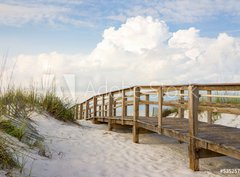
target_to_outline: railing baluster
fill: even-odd
[[[121,104],[122,108],[122,112],[121,114],[122,122],[122,126],[124,123],[124,117],[126,117],[126,101],[125,103],[126,99],[125,90],[122,90],[122,104],[121,102],[122,106]]]
[[[86,106],[85,115],[85,119],[88,119],[89,113],[89,101],[86,101],[85,106]]]
[[[113,109],[113,95],[110,91],[109,96],[108,106],[109,104],[108,109],[108,130],[111,131],[112,130],[112,126],[111,119],[113,115],[112,116],[113,111],[112,113]]]
[[[145,104],[145,116],[148,117],[149,117],[149,104]],[[145,99],[148,103],[149,99],[149,95],[147,95],[149,94],[145,95]]]
[[[207,114],[207,119],[209,124],[212,124],[212,111],[208,111]],[[207,97],[207,102],[211,103],[212,101],[212,97]],[[212,93],[211,89],[210,91],[209,89],[207,92],[208,95],[211,95]]]
[[[79,113],[80,111],[80,117],[79,118],[80,120],[83,119],[83,104],[80,104],[80,108]]]
[[[180,90],[179,102],[182,107],[182,104],[184,104],[184,90]],[[178,109],[178,118],[184,118],[184,108],[180,107]]]
[[[163,100],[163,94],[162,87],[159,87],[158,92],[158,127],[160,130],[159,129],[160,132],[158,133],[161,133],[162,125],[162,114]]]
[[[105,117],[105,98],[103,94],[102,97],[102,115],[100,116]]]

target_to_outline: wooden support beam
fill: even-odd
[[[98,108],[98,114],[99,112],[98,116],[101,117],[102,113],[101,105],[99,105]]]
[[[116,105],[117,105],[116,101],[113,101],[113,115],[115,118],[116,114],[116,107],[117,109]]]
[[[163,100],[163,94],[162,87],[159,87],[158,90],[158,127],[160,131],[159,132],[159,133],[163,132],[161,131],[162,127],[162,116],[163,118],[162,114]]]
[[[108,105],[105,105],[104,108],[105,113],[105,117],[109,116],[108,115]]]
[[[139,128],[137,122],[137,121],[139,117],[139,108],[140,92],[140,87],[134,87],[134,96],[133,100],[134,98],[133,103],[133,142],[135,143],[139,143]]]
[[[126,101],[125,103],[126,99],[125,90],[122,90],[122,101],[121,105],[122,109],[121,112],[122,126],[124,123],[124,117],[126,117]]]
[[[224,156],[224,155],[207,149],[200,148],[199,150],[198,148],[197,154],[198,152],[198,157],[201,158],[206,158],[217,157]]]
[[[148,117],[149,117],[149,104],[145,104],[145,116]],[[145,95],[145,101],[148,102],[149,102],[149,95]]]
[[[110,91],[109,95],[108,108],[108,130],[111,131],[112,129],[111,117],[113,116],[113,95]]]
[[[97,115],[97,98],[95,97],[93,97],[93,113],[94,119]]]
[[[180,104],[184,104],[184,90],[180,90],[179,102]],[[181,107],[179,107],[178,110],[178,118],[184,118],[184,109]]]
[[[153,105],[158,105],[158,101],[152,101],[140,100],[139,104],[150,105],[150,104]]]
[[[128,97],[126,95],[124,99],[125,107],[125,112],[124,114],[127,118],[128,114],[128,103],[127,105]]]
[[[93,98],[93,117],[92,121],[94,124],[98,123],[97,118],[96,120],[97,114],[97,98],[95,95]]]
[[[199,94],[198,87],[193,85],[190,85],[188,89],[189,95],[188,105],[189,113],[189,153],[189,165],[192,170],[197,171],[199,170],[199,159],[197,151],[195,136],[197,136],[198,128],[198,112]]]
[[[85,115],[85,119],[88,119],[89,113],[89,101],[86,101],[85,105],[86,103],[85,107],[86,105]]]
[[[209,124],[212,124],[212,120],[213,122],[212,117],[212,111],[208,111],[207,114],[207,120]],[[207,97],[207,102],[210,103],[212,102],[212,97]],[[209,89],[207,92],[208,95],[211,95],[212,93],[211,89],[210,91]]]
[[[102,117],[103,117],[107,116],[105,114],[105,98],[103,94],[102,97],[102,115],[101,113]]]
[[[88,118],[89,118],[93,117],[92,116],[91,117],[92,113],[91,111],[92,111],[90,107],[88,113]]]
[[[74,108],[74,119],[77,120],[78,118],[78,104],[76,104]]]
[[[84,105],[80,104],[80,106],[79,110],[80,108],[79,113],[80,113],[79,118],[80,120],[83,119],[83,106]]]

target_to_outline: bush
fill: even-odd
[[[2,138],[0,136],[0,168],[2,169],[6,168],[10,168],[18,166],[18,165],[15,161],[15,160],[12,156],[12,152],[10,152],[7,145],[6,146],[6,141]]]
[[[60,120],[67,121],[74,121],[74,115],[72,111],[69,107],[70,103],[67,101],[60,98],[53,93],[49,92],[47,94],[42,97],[40,101],[41,107],[51,115],[56,118]]]
[[[22,126],[19,128],[18,128],[12,124],[10,120],[4,120],[0,122],[0,129],[10,135],[17,138],[20,142],[25,132],[24,126]]]
[[[33,89],[29,91],[21,89],[16,89],[12,88],[0,96],[0,114],[5,114],[9,111],[6,107],[10,105],[14,107],[14,112],[11,112],[11,115],[17,117],[28,117],[28,115],[31,111],[35,109],[38,110],[43,110],[49,113],[49,114],[57,119],[64,121],[74,121],[74,114],[72,110],[70,108],[70,103],[71,102],[66,99],[61,98],[56,95],[54,91],[50,91],[45,94],[39,93],[34,89]]]

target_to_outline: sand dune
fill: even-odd
[[[33,154],[35,160],[29,159],[25,167],[25,174],[31,174],[31,176],[44,177],[93,177],[97,176],[116,177],[137,177],[182,176],[187,177],[194,176],[198,177],[207,176],[211,177],[224,175],[219,172],[220,168],[235,167],[239,166],[239,161],[228,158],[214,158],[201,160],[201,172],[193,172],[188,167],[187,144],[180,144],[175,140],[155,134],[142,134],[140,137],[140,144],[136,144],[132,143],[131,129],[118,129],[112,132],[106,131],[107,126],[103,124],[98,125],[85,121],[78,121],[82,126],[72,125],[61,122],[46,115],[45,116],[34,114],[31,118],[37,123],[35,125],[40,133],[46,137],[45,141],[52,155],[52,159],[49,159]]]

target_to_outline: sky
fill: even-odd
[[[121,87],[144,84],[173,84],[197,82],[202,83],[239,82],[240,78],[239,68],[240,64],[240,0],[201,0],[197,2],[189,0],[134,0],[130,1],[122,0],[28,0],[0,0],[0,28],[1,80],[6,84],[10,83],[23,86],[43,82],[43,78],[55,78],[57,85],[76,94],[78,98],[86,97],[92,94],[88,91],[104,92],[106,86],[117,89]]]

